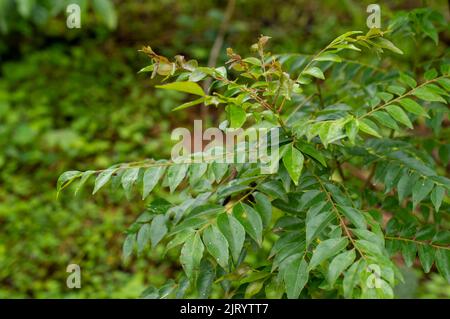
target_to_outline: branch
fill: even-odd
[[[408,242],[412,242],[416,244],[425,245],[431,246],[437,249],[439,249],[450,250],[450,247],[446,246],[442,246],[433,244],[425,241],[420,241],[413,239],[406,238],[400,237],[385,236],[385,239],[390,240],[395,240]]]

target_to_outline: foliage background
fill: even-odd
[[[194,108],[186,116],[169,112],[183,101],[181,94],[154,91],[150,79],[136,72],[149,61],[136,50],[148,44],[164,55],[182,54],[206,64],[223,19],[226,1],[178,0],[138,1],[94,1],[88,7],[85,1],[25,1],[0,0],[0,220],[0,298],[136,298],[149,284],[159,286],[182,270],[174,256],[161,257],[161,251],[151,251],[125,265],[120,260],[123,232],[144,208],[146,203],[134,197],[128,201],[121,193],[91,197],[85,192],[74,198],[69,191],[56,201],[54,184],[61,172],[71,169],[83,170],[106,167],[118,162],[167,157],[170,152],[170,132],[172,128],[191,125],[191,120],[201,114]],[[225,48],[231,46],[239,52],[249,52],[249,46],[261,34],[272,36],[271,51],[313,53],[343,32],[355,29],[366,30],[366,6],[373,1],[340,0],[310,1],[296,0],[284,1],[236,0],[233,16],[228,26],[217,64],[225,62]],[[441,25],[440,41],[437,47],[429,38],[417,48],[412,40],[398,39],[395,43],[406,52],[398,61],[393,57],[385,68],[424,67],[416,61],[425,61],[436,52],[447,52],[450,35],[448,28],[449,6],[447,1],[413,1],[380,1],[383,24],[400,12],[426,6],[446,17],[447,24]],[[450,286],[436,274],[424,275],[419,268],[404,268],[406,283],[397,289],[397,297],[450,298]],[[82,29],[66,29],[65,5],[80,2],[85,10],[82,14]],[[80,264],[82,271],[82,288],[74,291],[66,287],[66,266],[71,263]],[[380,63],[373,57],[367,57],[369,63]],[[448,142],[443,152],[450,152]],[[170,196],[159,191],[158,195]]]

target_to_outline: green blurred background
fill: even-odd
[[[67,192],[57,201],[54,187],[59,174],[70,169],[84,170],[102,168],[116,163],[147,158],[163,158],[170,154],[170,133],[172,128],[191,125],[192,119],[200,115],[196,110],[183,114],[171,113],[171,109],[181,103],[182,95],[155,91],[149,76],[136,73],[150,61],[138,51],[143,45],[151,45],[154,50],[166,56],[181,54],[208,64],[212,46],[223,30],[224,40],[216,64],[225,62],[225,48],[231,46],[238,52],[249,53],[249,47],[260,34],[271,36],[271,51],[278,53],[313,53],[338,35],[350,30],[366,30],[366,6],[375,1],[340,0],[310,1],[296,0],[239,0],[231,1],[179,0],[118,1],[108,0],[79,1],[53,0],[0,0],[0,298],[136,298],[149,284],[160,286],[180,271],[176,256],[161,257],[161,251],[148,251],[125,266],[120,258],[124,232],[146,206],[137,196],[127,199],[118,192],[104,192],[92,198],[86,191],[73,198],[72,192]],[[442,32],[438,48],[429,38],[420,42],[420,51],[413,41],[400,38],[396,42],[408,53],[399,60],[399,65],[424,60],[437,50],[448,50],[449,36],[448,28],[449,1],[380,1],[383,28],[391,18],[415,8],[426,7],[446,19],[435,19]],[[438,276],[426,276],[413,269],[405,269],[406,283],[397,289],[398,297],[450,298],[450,287]],[[82,9],[81,29],[67,29],[65,8],[70,3],[79,3]],[[66,288],[66,266],[72,263],[81,265],[82,289]],[[228,7],[231,18],[223,25]]]

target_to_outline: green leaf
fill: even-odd
[[[426,87],[430,90],[439,95],[446,96],[450,96],[450,94],[448,93],[440,87],[435,84],[428,84]]]
[[[348,243],[348,239],[341,237],[343,238],[333,238],[320,242],[314,251],[312,257],[310,261],[309,268],[311,270],[315,269],[321,263],[331,257],[337,254],[346,247]]]
[[[314,59],[314,61],[330,61],[339,63],[342,62],[342,58],[337,55],[333,53],[332,53],[327,52],[323,53]]]
[[[189,181],[192,185],[199,181],[201,178],[206,172],[208,168],[208,163],[194,163],[190,165],[189,172]]]
[[[110,0],[93,0],[92,3],[95,13],[99,16],[100,16],[109,29],[114,30],[117,26],[117,14],[113,4]]]
[[[439,102],[446,103],[445,99],[426,86],[424,86],[417,88],[412,94],[423,100],[433,102]]]
[[[348,137],[350,142],[354,145],[355,143],[356,137],[359,130],[359,123],[357,120],[353,119],[352,120],[345,124],[345,130],[347,137]]]
[[[287,146],[287,150],[283,156],[282,161],[283,159],[283,163],[287,170],[291,178],[295,185],[298,185],[298,183],[301,173],[303,167],[304,157],[302,153],[298,150],[295,148],[293,144],[289,145],[291,146]]]
[[[221,198],[225,198],[232,195],[236,194],[241,193],[251,188],[248,186],[236,184],[237,185],[228,185],[224,187],[219,189],[217,192],[218,197]]]
[[[268,226],[270,224],[272,217],[272,205],[268,197],[262,193],[256,192],[252,194],[255,199],[255,207],[256,211],[260,214],[264,228]]]
[[[403,51],[398,48],[390,41],[385,38],[379,37],[375,39],[374,40],[374,41],[379,47],[387,49],[395,53],[399,54],[403,54]]]
[[[247,63],[259,66],[263,65],[262,64],[260,60],[254,57],[248,57],[241,60]]]
[[[428,70],[424,73],[424,77],[426,81],[429,81],[437,77],[438,75],[438,71],[437,73],[436,69],[433,68]]]
[[[371,114],[371,116],[375,118],[379,124],[395,130],[399,130],[399,128],[395,120],[387,113],[383,111],[377,111]]]
[[[318,209],[322,209],[322,208],[326,203],[324,200],[325,194],[320,190],[311,190],[307,191],[301,196],[300,201],[298,208],[300,210],[304,210],[307,208],[311,208],[320,202],[323,206]]]
[[[353,249],[349,251],[346,251],[336,256],[331,262],[329,266],[327,275],[327,279],[330,285],[330,286],[334,286],[334,284],[337,279],[340,275],[342,273],[352,264],[356,257],[355,250]]]
[[[215,270],[212,264],[207,260],[202,260],[200,266],[200,270],[199,275],[197,281],[197,285],[198,297],[202,299],[204,299],[208,298],[210,294],[212,289],[212,285],[214,281],[215,275]]]
[[[57,182],[57,195],[59,194],[61,190],[68,186],[73,180],[79,177],[82,173],[79,171],[67,171],[60,175]]]
[[[416,87],[417,86],[417,82],[413,78],[408,75],[404,73],[400,73],[400,81],[405,84],[409,86],[412,89]]]
[[[182,182],[186,175],[189,165],[187,164],[175,164],[171,166],[170,166],[167,174],[170,191],[172,193],[179,185]]]
[[[286,289],[287,297],[290,299],[297,299],[308,281],[309,276],[308,265],[304,259],[299,257],[289,263],[284,273],[284,280]]]
[[[394,97],[394,95],[390,93],[384,92],[378,92],[377,95],[378,96],[386,103],[393,99]]]
[[[422,179],[416,182],[412,188],[412,192],[413,206],[416,207],[416,205],[420,202],[432,191],[434,184],[432,180],[427,178],[428,179]]]
[[[177,111],[188,108],[192,106],[200,104],[204,102],[205,101],[205,97],[204,99],[203,97],[189,102],[184,103],[181,105],[171,110],[173,111]]]
[[[255,295],[260,292],[264,285],[264,281],[256,281],[249,284],[246,289],[245,292],[244,298],[247,299],[251,298]]]
[[[364,33],[361,31],[349,31],[339,36],[332,41],[331,44],[332,45],[339,43],[352,36],[352,35]]]
[[[309,144],[303,143],[296,143],[296,147],[303,153],[306,154],[316,160],[320,163],[325,167],[327,167],[326,161],[324,157],[321,152],[319,152],[316,148]]]
[[[186,291],[189,289],[191,283],[187,277],[183,275],[182,275],[179,281],[177,292],[175,296],[176,299],[180,299],[185,298]],[[198,284],[198,290],[200,290],[200,284]],[[199,292],[200,294],[200,291]]]
[[[187,239],[188,238],[193,235],[194,230],[193,229],[189,229],[189,230],[182,231],[175,235],[172,240],[170,240],[167,244],[165,248],[165,252],[169,251],[171,249],[180,245],[184,243]]]
[[[414,100],[407,98],[403,98],[405,99],[401,99],[399,102],[403,108],[407,111],[411,113],[429,118],[430,118],[425,109],[416,102]]]
[[[204,248],[202,241],[198,232],[193,236],[189,237],[183,246],[180,257],[180,261],[186,274],[188,278],[192,278],[195,272],[199,270],[200,263],[203,256]]]
[[[444,75],[448,77],[450,74],[450,64],[448,63],[444,63],[446,64],[441,64],[440,68],[440,72]],[[450,79],[448,79],[449,81],[448,83],[450,84]]]
[[[360,271],[363,267],[364,266],[361,260],[357,260],[345,273],[343,283],[343,287],[344,297],[347,298],[352,298],[354,289],[357,284],[359,280]]]
[[[172,205],[171,203],[166,200],[162,198],[158,197],[150,203],[147,207],[148,212],[155,214],[165,214]]]
[[[437,84],[438,82],[446,91],[450,91],[450,79],[448,78],[441,78],[437,80]]]
[[[443,230],[441,231],[436,233],[433,238],[433,243],[437,244],[450,245],[450,231],[447,231]]]
[[[151,192],[154,188],[164,173],[166,169],[166,166],[155,166],[149,168],[144,172],[143,179],[143,195],[142,199],[144,200]]]
[[[149,65],[143,68],[138,71],[138,74],[142,73],[151,72],[154,70],[154,66],[156,65],[153,64],[151,65]]]
[[[189,218],[185,220],[171,229],[171,235],[187,230],[193,229],[197,229],[207,223],[207,222],[208,221],[203,218],[199,218],[193,217],[195,218]]]
[[[384,255],[384,247],[381,247],[378,242],[374,242],[366,240],[356,240],[355,243],[356,245],[359,249],[367,254],[371,255],[375,257],[380,258]]]
[[[292,181],[290,176],[287,170],[284,166],[279,167],[278,173],[279,175],[280,181],[282,184],[286,192],[289,192],[291,189]],[[280,153],[283,155],[283,152]],[[279,157],[277,160],[279,161]]]
[[[418,245],[418,253],[421,264],[425,273],[429,273],[430,270],[434,261],[435,254],[434,250],[431,246],[427,245]]]
[[[327,182],[325,185],[328,190],[331,194],[335,202],[336,202],[340,205],[348,206],[352,206],[352,201],[341,191],[339,187],[332,183]]]
[[[241,253],[245,239],[245,230],[244,228],[235,217],[226,213],[221,213],[217,218],[217,225],[227,240],[228,242],[232,257],[235,263],[237,262]]]
[[[412,266],[416,256],[417,248],[415,243],[411,242],[402,242],[401,246],[401,250],[403,258],[407,267],[411,267]]]
[[[324,75],[322,71],[322,70],[317,67],[309,67],[309,68],[303,71],[302,73],[305,74],[321,79],[325,79]]]
[[[434,225],[430,224],[428,224],[428,225],[421,229],[416,232],[415,239],[418,240],[431,240],[436,233],[436,229]]]
[[[421,29],[422,29],[423,33],[429,37],[434,41],[436,45],[438,45],[439,37],[438,32],[432,22],[427,18],[423,19],[420,19],[420,21],[418,21]]]
[[[388,85],[387,91],[397,95],[400,96],[404,94],[406,90],[406,89],[401,86],[394,85],[390,85],[389,87]]]
[[[288,198],[283,186],[279,181],[274,180],[272,181],[266,182],[259,185],[258,185],[257,189],[262,192],[267,194],[275,198],[279,198],[286,202],[288,202]]]
[[[437,249],[435,258],[436,262],[436,266],[440,274],[446,279],[449,284],[450,282],[450,250],[444,249]]]
[[[216,261],[222,268],[227,269],[229,256],[227,239],[225,237],[219,230],[215,225],[209,225],[203,232],[203,241],[209,253],[213,256]]]
[[[365,229],[355,228],[357,229],[352,229],[352,231],[357,237],[372,243],[378,246],[382,249],[384,249],[385,245],[384,235],[383,234],[380,229],[377,233]],[[379,230],[379,226],[377,225],[377,226]]]
[[[384,177],[385,193],[386,194],[391,191],[394,186],[395,183],[398,175],[401,174],[402,168],[398,165],[395,163],[389,163],[385,170],[386,172]]]
[[[242,285],[248,283],[254,282],[268,277],[271,276],[271,273],[264,271],[255,271],[253,272],[248,272],[245,277],[240,280],[239,281],[239,285]]]
[[[186,81],[184,82],[175,82],[162,85],[157,85],[154,87],[163,89],[172,90],[188,93],[201,96],[205,96],[205,94],[202,89],[197,83],[193,82]]]
[[[214,69],[214,74],[219,75],[221,77],[226,79],[227,77],[227,72],[226,67],[222,66]]]
[[[231,128],[240,128],[245,123],[246,119],[246,112],[242,109],[243,108],[238,106],[233,104],[234,105],[230,105],[227,109]]]
[[[159,289],[153,286],[149,286],[142,292],[141,297],[141,298],[148,299],[156,299],[160,298]]]
[[[140,168],[128,168],[130,169],[126,169],[121,178],[121,183],[123,188],[126,193],[130,193],[133,185],[134,185],[138,178]]]
[[[79,194],[78,193],[82,188],[85,183],[86,183],[90,176],[94,175],[95,173],[96,172],[92,170],[88,170],[82,174],[81,178],[75,190],[75,195]]]
[[[211,193],[207,192],[207,193],[200,194],[197,198],[193,199],[187,201],[187,206],[183,205],[177,207],[183,208],[177,212],[179,213],[183,212],[183,214],[186,218],[183,223],[188,221],[189,219],[201,217],[202,218],[208,218],[214,215],[214,216],[224,211],[224,207],[221,205],[204,203],[206,199],[210,197]]]
[[[189,81],[193,82],[197,82],[205,78],[207,75],[206,73],[202,72],[201,68],[197,68],[191,73],[190,73],[189,77]]]
[[[129,260],[132,254],[133,250],[136,240],[136,235],[134,234],[129,234],[126,238],[123,244],[122,251],[122,259],[124,263],[127,263]]]
[[[327,148],[328,142],[328,138],[331,125],[331,123],[329,122],[325,122],[321,123],[317,123],[320,125],[319,132],[319,136],[322,143],[325,147],[326,148]]]
[[[245,204],[240,203],[235,205],[233,209],[233,216],[241,223],[245,230],[249,235],[252,238],[256,241],[258,245],[262,245],[262,221],[260,215],[251,207]]]
[[[215,178],[216,183],[218,183],[221,181],[228,171],[228,164],[226,163],[213,162],[211,165]]]
[[[361,229],[366,229],[367,227],[367,223],[361,211],[357,210],[352,207],[344,206],[338,206],[342,209],[341,210],[345,217],[349,219],[349,220],[356,228]]]
[[[415,184],[418,178],[417,175],[409,175],[408,173],[404,173],[406,174],[403,174],[399,181],[397,185],[397,189],[399,201],[401,203],[407,195],[408,196],[412,191],[413,185]]]
[[[431,200],[435,208],[436,212],[438,212],[440,208],[441,204],[445,194],[445,188],[441,186],[436,186],[433,190],[431,194]]]
[[[166,216],[162,214],[159,214],[154,217],[151,223],[150,232],[150,236],[152,247],[153,248],[157,247],[156,246],[166,234],[168,230],[167,228],[166,221]]]
[[[337,45],[333,45],[333,48],[340,49],[347,49],[356,51],[360,52],[362,50],[360,49],[353,44],[339,44]]]
[[[147,244],[150,240],[151,227],[150,224],[146,223],[147,224],[142,225],[137,235],[137,245],[138,253],[142,252]]]
[[[168,299],[169,297],[175,290],[178,286],[172,279],[169,279],[167,283],[165,284],[158,290],[160,300],[161,299]]]
[[[114,173],[115,173],[116,169],[109,169],[102,171],[97,177],[95,181],[94,189],[92,194],[94,194],[104,186],[110,179]]]
[[[329,211],[321,212],[322,208],[324,207],[324,203],[319,203],[310,208],[307,212],[306,219],[305,224],[306,222],[306,244],[308,245],[333,221],[334,217],[333,213]]]
[[[378,127],[371,121],[367,119],[363,119],[360,121],[358,121],[358,126],[360,130],[368,134],[381,138],[381,136],[378,132]]]
[[[391,104],[386,107],[387,112],[398,122],[399,122],[411,129],[413,128],[413,126],[409,118],[403,110],[398,106],[397,105]]]

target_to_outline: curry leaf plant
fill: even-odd
[[[179,255],[180,274],[161,287],[149,287],[142,297],[157,298],[209,297],[242,298],[393,298],[395,286],[403,281],[399,265],[422,267],[424,272],[437,272],[450,283],[449,179],[438,173],[435,157],[424,151],[414,138],[413,127],[426,123],[434,130],[440,124],[449,100],[450,83],[448,63],[434,64],[422,75],[415,76],[412,72],[388,71],[359,62],[360,54],[401,55],[402,51],[386,38],[387,31],[372,29],[366,34],[354,30],[339,36],[314,55],[287,54],[273,55],[266,50],[270,37],[262,36],[250,47],[254,54],[245,58],[228,48],[226,66],[216,68],[199,66],[197,62],[179,55],[172,59],[159,55],[148,46],[141,49],[153,62],[140,71],[163,80],[156,88],[181,92],[188,97],[187,102],[174,108],[175,112],[202,107],[223,109],[228,119],[219,126],[249,129],[253,127],[275,128],[280,131],[278,169],[270,173],[262,173],[259,163],[232,163],[156,160],[119,164],[103,170],[71,171],[62,174],[58,182],[58,193],[73,183],[77,192],[91,178],[95,178],[94,194],[108,184],[123,188],[128,195],[139,189],[143,200],[157,189],[159,194],[165,189],[178,195],[173,202],[154,196],[146,209],[127,230],[123,248],[124,262],[147,249],[164,248],[164,252]],[[205,91],[198,82],[210,79],[212,85]]]

